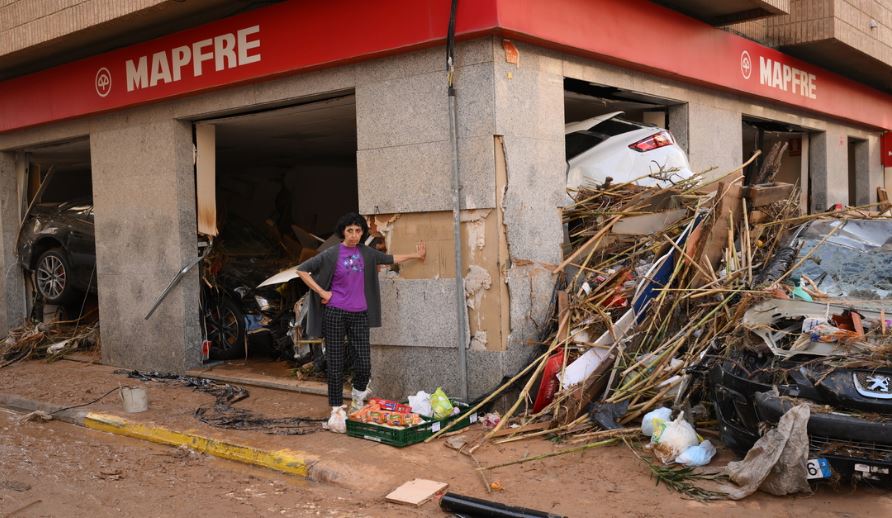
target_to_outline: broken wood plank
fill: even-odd
[[[771,184],[762,184],[749,186],[746,191],[746,197],[749,202],[749,207],[761,207],[775,202],[787,200],[795,185],[788,183],[775,183]]]
[[[877,195],[878,209],[880,213],[882,213],[892,209],[892,203],[889,202],[888,194],[886,189],[882,187],[877,187]]]
[[[428,501],[439,492],[443,491],[448,487],[448,483],[434,481],[423,479],[414,479],[403,484],[387,495],[385,499],[390,502],[412,505],[419,507]]]

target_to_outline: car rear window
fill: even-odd
[[[618,119],[610,119],[600,123],[586,131],[580,131],[569,134],[565,136],[565,143],[566,159],[569,160],[599,144],[610,137],[637,130],[645,126]]]

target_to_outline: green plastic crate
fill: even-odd
[[[452,402],[462,410],[459,414],[439,420],[434,420],[421,416],[425,423],[401,429],[391,428],[372,423],[366,423],[350,420],[346,421],[347,435],[374,441],[398,447],[403,447],[421,442],[440,430],[452,421],[463,415],[469,409],[468,405]],[[450,430],[457,430],[468,426],[477,421],[477,413],[464,417],[458,424],[453,426]]]

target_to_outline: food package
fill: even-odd
[[[412,413],[413,411],[411,407],[407,405],[401,404],[395,401],[382,399],[383,398],[371,398],[369,401],[370,404],[377,404],[381,410],[392,411],[402,413]]]
[[[359,410],[349,415],[349,420],[393,427],[403,427],[414,426],[422,423],[421,417],[417,414],[409,412],[403,412],[387,410],[382,409],[381,405],[375,402],[371,402]],[[406,405],[398,405],[402,408]]]

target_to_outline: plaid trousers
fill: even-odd
[[[366,389],[371,375],[371,366],[369,336],[369,329],[367,312],[349,312],[330,306],[326,306],[323,312],[322,329],[325,342],[327,365],[328,397],[330,406],[340,406],[343,402],[343,386],[344,368],[346,360],[346,350],[348,346],[353,348],[353,365],[354,371],[353,388],[362,391]],[[345,335],[349,342],[345,345]]]

